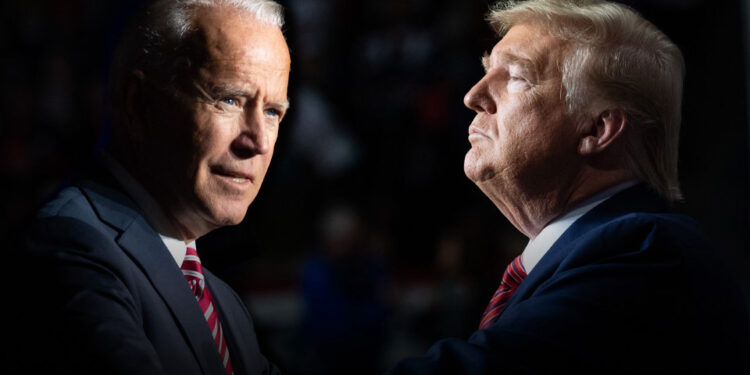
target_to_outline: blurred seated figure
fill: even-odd
[[[302,369],[303,374],[374,374],[384,338],[382,326],[386,317],[385,285],[386,277],[383,261],[373,252],[368,242],[368,228],[352,206],[340,205],[329,208],[321,220],[321,242],[309,259],[304,263],[301,287],[305,306],[305,311],[302,332],[302,342],[305,354]]]

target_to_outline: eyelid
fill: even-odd
[[[281,105],[269,105],[271,106],[267,106],[264,110],[264,113],[268,111],[274,111],[274,116],[280,121],[284,116],[286,111],[286,107]]]
[[[214,105],[221,110],[226,111],[232,111],[241,110],[243,105],[241,98],[230,96],[221,96],[215,100]],[[229,103],[230,99],[233,103]]]
[[[284,101],[282,102],[270,102],[266,103],[266,108],[276,110],[278,113],[283,114],[288,110],[289,106],[289,102],[288,101]]]

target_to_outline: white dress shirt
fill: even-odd
[[[142,211],[145,218],[158,234],[165,245],[176,262],[178,266],[182,265],[186,252],[187,246],[197,249],[195,241],[186,244],[181,240],[163,235],[171,225],[163,211],[156,201],[117,160],[107,153],[103,153],[103,158],[105,163],[117,181],[121,184],[127,195],[131,197]]]
[[[630,180],[614,186],[601,192],[586,200],[573,209],[546,225],[535,238],[529,241],[522,254],[522,263],[527,274],[529,274],[551,247],[574,222],[586,213],[612,196],[619,192],[637,184],[637,182]]]

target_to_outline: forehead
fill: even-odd
[[[194,22],[196,33],[194,41],[198,43],[204,60],[210,63],[229,62],[260,66],[269,69],[289,72],[290,60],[288,48],[282,32],[277,26],[257,20],[253,15],[228,7],[200,7],[196,12]]]
[[[482,59],[486,69],[500,65],[517,64],[524,65],[540,73],[554,73],[558,64],[561,60],[566,49],[567,44],[547,32],[540,26],[528,24],[517,24],[510,28],[500,41],[493,48],[491,54]]]

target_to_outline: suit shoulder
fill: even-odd
[[[37,218],[43,218],[55,216],[68,216],[74,213],[91,207],[90,203],[79,187],[69,186],[59,192],[55,197],[44,204],[39,210],[37,214]]]
[[[55,197],[40,208],[36,216],[37,221],[48,220],[55,218],[68,218],[77,220],[95,227],[100,227],[102,223],[92,202],[82,188],[75,186],[70,186],[59,192]]]
[[[687,264],[700,265],[716,258],[713,246],[694,220],[684,215],[664,213],[631,212],[607,218],[597,217],[582,218],[581,222],[574,223],[550,250],[557,255],[564,269],[593,264],[637,264],[670,263],[683,264],[682,270]]]
[[[694,219],[684,215],[672,213],[654,213],[636,212],[627,214],[604,223],[593,232],[599,235],[631,243],[635,241],[641,242],[643,246],[651,246],[663,244],[670,244],[672,248],[711,248],[710,242]]]
[[[27,249],[37,253],[63,249],[82,251],[88,253],[101,248],[104,243],[112,244],[120,232],[100,219],[94,206],[85,193],[79,187],[71,186],[58,193],[56,197],[49,201],[38,211],[27,237]]]
[[[126,195],[117,189],[92,180],[81,180],[76,185],[65,188],[38,210],[35,221],[60,219],[67,218],[74,219],[87,224],[99,231],[114,235],[126,229],[134,222],[143,217]]]

